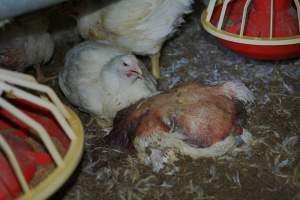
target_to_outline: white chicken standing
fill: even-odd
[[[97,41],[86,41],[76,46],[68,52],[66,56],[64,69],[59,75],[59,85],[61,89],[70,102],[78,107],[82,110],[95,115],[99,122],[106,127],[110,125],[112,119],[119,110],[141,99],[149,96],[156,92],[156,81],[143,65],[137,60],[135,56],[126,51],[119,49],[107,42]]]
[[[152,73],[156,78],[160,78],[159,60],[161,48],[164,42],[171,34],[175,32],[177,27],[183,22],[182,15],[190,12],[193,0],[121,0],[103,8],[86,14],[79,17],[78,22],[78,29],[83,38],[88,39],[95,39],[108,40],[119,46],[139,55],[151,55]]]

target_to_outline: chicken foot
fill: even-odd
[[[159,59],[160,61],[160,52],[157,53],[153,55],[150,55],[151,63],[151,68],[153,76],[157,79],[161,78],[160,77],[160,64]]]
[[[36,78],[39,83],[45,83],[58,77],[56,76],[58,75],[54,75],[52,76],[46,77],[41,69],[41,65],[39,63],[38,65],[34,65],[33,67],[36,72]]]

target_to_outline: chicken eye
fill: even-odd
[[[123,62],[123,66],[128,67],[129,65],[125,62]]]

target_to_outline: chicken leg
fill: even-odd
[[[161,78],[160,77],[160,61],[159,63],[160,56],[160,52],[159,52],[155,54],[150,56],[151,62],[151,68],[153,76],[157,79]]]

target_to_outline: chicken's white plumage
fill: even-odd
[[[105,42],[95,42],[87,41],[76,46],[67,53],[65,63],[64,69],[59,75],[59,85],[65,95],[71,103],[79,107],[80,109],[96,115],[97,117],[107,119],[112,119],[117,111],[137,101],[138,100],[149,96],[156,91],[156,86],[151,75],[144,70],[133,55],[110,44]],[[144,72],[143,77],[142,76],[142,71]]]
[[[152,68],[155,68],[153,73],[159,78],[159,63],[158,65],[159,53],[164,42],[171,34],[175,32],[177,27],[183,22],[182,15],[190,12],[193,0],[121,0],[108,6],[81,16],[78,20],[78,29],[84,39],[101,39],[108,40],[121,47],[140,55],[158,55],[152,61]]]

